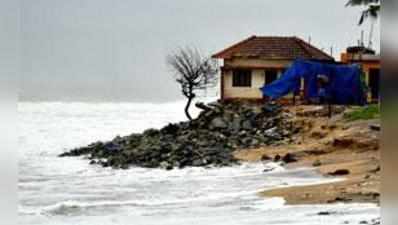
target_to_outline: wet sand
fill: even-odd
[[[290,107],[287,112],[296,114],[295,121],[301,128],[301,132],[295,136],[293,143],[288,143],[277,146],[272,146],[256,149],[243,150],[235,152],[235,157],[241,160],[248,161],[259,161],[263,159],[273,160],[278,155],[283,158],[286,154],[290,154],[297,161],[285,164],[286,168],[309,167],[315,167],[318,172],[325,176],[342,178],[342,181],[324,184],[283,188],[270,190],[259,193],[263,197],[283,197],[287,204],[321,204],[341,202],[350,203],[350,202],[363,203],[379,203],[380,199],[380,158],[379,141],[380,131],[371,128],[371,125],[380,125],[380,119],[363,121],[348,122],[343,119],[342,114],[339,114],[330,119],[323,117],[314,116],[300,112],[311,109],[310,106]]]

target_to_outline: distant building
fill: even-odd
[[[222,100],[239,99],[243,99],[260,100],[264,98],[259,88],[274,81],[282,74],[285,69],[289,67],[294,60],[298,58],[328,61],[334,61],[334,58],[321,50],[306,42],[296,37],[282,37],[252,36],[213,55],[213,58],[224,59],[223,65],[221,68],[221,86],[220,94]]]
[[[360,64],[365,74],[365,82],[369,88],[368,95],[368,100],[375,102],[379,100],[380,94],[380,72],[381,64],[380,55],[376,54],[375,51],[361,46],[356,46],[347,48],[346,52],[341,54],[341,62],[348,64]]]

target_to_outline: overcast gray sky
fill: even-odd
[[[175,100],[182,97],[165,63],[165,58],[168,53],[178,47],[192,45],[209,54],[213,53],[254,34],[261,35],[298,36],[306,40],[310,35],[313,44],[328,51],[333,45],[336,58],[349,45],[355,44],[359,38],[361,30],[369,31],[369,22],[361,27],[357,26],[361,8],[345,8],[346,0],[321,1],[317,0],[296,1],[288,0],[198,0],[194,1],[180,0],[48,0],[22,0],[21,35],[21,74],[19,95],[21,100],[82,101],[150,101],[154,102]],[[379,50],[379,26],[377,24],[374,37],[374,44]]]

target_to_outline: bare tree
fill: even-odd
[[[167,56],[167,63],[171,68],[174,73],[175,78],[176,82],[180,84],[182,94],[187,98],[187,102],[184,110],[185,114],[189,120],[192,120],[189,110],[192,100],[196,97],[197,91],[202,90],[213,87],[217,84],[217,74],[218,70],[217,61],[209,57],[203,57],[198,50],[191,48],[187,47],[185,48],[181,48],[173,54]]]

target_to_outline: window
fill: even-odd
[[[251,71],[249,70],[234,70],[233,73],[233,82],[232,82],[233,87],[251,87],[251,79],[252,81],[251,75]]]
[[[265,84],[269,84],[276,80],[278,77],[278,70],[274,69],[267,69],[265,72]]]
[[[236,87],[251,87],[251,79],[252,81],[251,75],[251,71],[249,70],[234,70],[233,73],[233,86]]]

